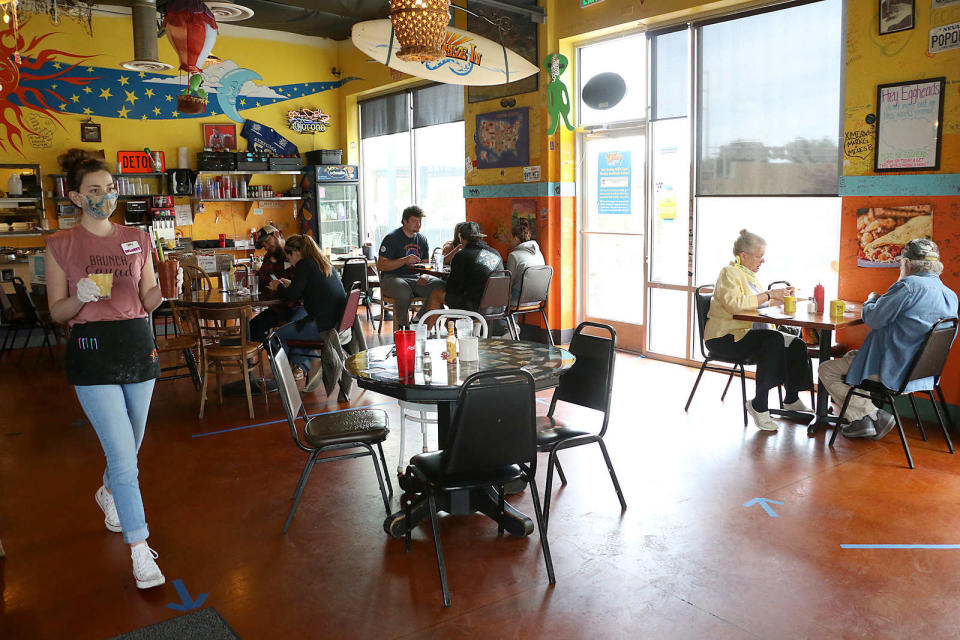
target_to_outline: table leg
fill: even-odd
[[[830,403],[830,397],[824,384],[818,384],[817,401],[816,413],[809,425],[808,424],[807,433],[812,436],[816,433],[818,424],[825,423],[829,411]],[[825,329],[820,331],[819,356],[819,363],[821,364],[831,359],[832,351],[832,330]]]
[[[485,488],[466,491],[450,492],[438,496],[437,509],[446,513],[467,514],[478,512],[490,517],[495,522],[499,520],[499,502],[496,492],[493,488]],[[421,495],[410,506],[410,519],[409,523],[402,509],[389,515],[385,520],[383,525],[386,533],[395,538],[404,537],[407,531],[413,529],[421,522],[429,518],[429,510],[426,495]],[[534,528],[534,520],[505,502],[504,507],[503,528],[512,535],[521,537],[531,534]],[[447,437],[455,403],[438,403],[438,441],[442,449]]]

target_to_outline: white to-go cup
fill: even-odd
[[[478,361],[479,357],[478,352],[478,347],[479,339],[474,336],[466,336],[460,338],[458,348],[459,353],[458,356],[461,361],[471,362]]]

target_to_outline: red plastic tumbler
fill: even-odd
[[[412,330],[400,330],[394,332],[395,343],[398,369],[398,374],[402,377],[413,376],[415,364],[415,354],[416,332]]]

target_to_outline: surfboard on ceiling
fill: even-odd
[[[401,45],[394,38],[388,67],[421,78],[452,84],[477,86],[502,84],[522,79],[538,72],[538,67],[511,50],[506,49],[506,65],[504,57],[504,48],[497,42],[461,29],[448,26],[444,46],[445,57],[431,62],[408,62],[395,57]],[[389,19],[363,21],[354,25],[352,31],[352,41],[356,47],[380,63],[387,64],[387,49],[390,42],[391,24]]]

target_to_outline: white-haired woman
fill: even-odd
[[[756,362],[756,396],[746,403],[746,409],[760,430],[776,431],[779,425],[771,418],[768,408],[768,392],[782,384],[785,388],[784,407],[796,411],[809,411],[799,397],[799,392],[811,389],[812,383],[806,346],[801,339],[770,329],[767,325],[734,319],[732,315],[754,311],[772,304],[782,304],[784,296],[794,293],[791,287],[766,290],[761,286],[756,274],[764,261],[766,243],[763,238],[744,229],[740,233],[733,246],[734,261],[722,269],[716,283],[704,333],[706,345],[712,354],[733,359],[749,358]]]

